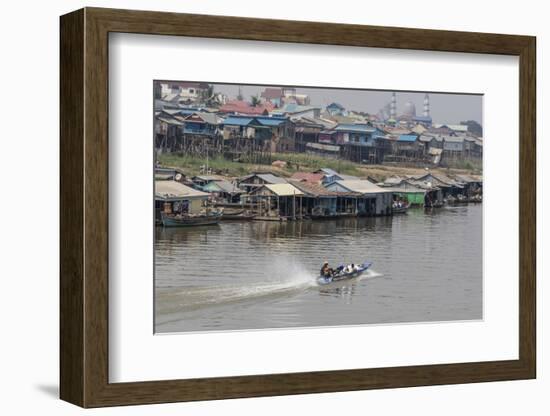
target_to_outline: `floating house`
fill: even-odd
[[[169,168],[157,166],[155,169],[155,180],[173,180],[177,181],[181,183],[187,183],[188,180],[185,174],[181,169],[177,168]]]
[[[247,202],[254,206],[258,215],[254,219],[261,220],[295,220],[303,218],[303,199],[304,193],[299,189],[291,184],[287,183],[279,183],[275,184],[266,184],[262,185],[253,191],[249,193]]]
[[[245,191],[245,192],[249,193],[263,185],[286,184],[287,182],[286,180],[270,173],[254,173],[237,179],[237,186]]]
[[[193,177],[192,176],[191,181],[198,187],[203,187],[212,182],[225,180],[223,176],[215,175],[198,175]]]
[[[320,174],[324,175],[322,183],[325,187],[334,182],[338,180],[357,180],[360,178],[350,175],[341,174],[332,169],[328,168],[321,168],[314,172],[312,172],[316,174]]]
[[[394,176],[386,179],[383,183],[379,184],[385,188],[390,188],[393,193],[393,199],[405,200],[413,206],[425,206],[426,189],[413,184],[406,179],[398,176]]]
[[[233,204],[240,203],[240,198],[244,191],[236,186],[236,185],[226,180],[222,180],[220,181],[212,181],[203,186],[202,190],[209,193],[213,195],[216,203],[229,204]]]
[[[357,211],[358,215],[374,216],[383,215],[391,215],[392,211],[392,191],[376,185],[366,180],[338,180],[325,187],[329,190],[342,193],[349,192],[361,195],[357,200]]]
[[[472,197],[477,195],[481,195],[483,190],[483,182],[481,177],[470,175],[456,175],[455,178],[456,181],[463,186],[463,194],[468,197]]]
[[[168,180],[157,180],[155,183],[155,218],[158,223],[161,219],[161,212],[168,214],[176,213],[187,214],[198,214],[200,213],[209,197],[208,193],[194,189],[176,181]]]
[[[440,189],[442,198],[446,198],[450,196],[454,197],[458,195],[463,193],[463,185],[448,177],[444,175],[440,174],[434,174],[430,172],[426,174],[418,176],[412,176],[409,180],[412,184],[421,186],[427,189]],[[439,194],[438,197],[439,200]]]
[[[337,216],[337,202],[338,194],[328,190],[319,183],[317,183],[310,181],[291,179],[291,184],[302,192],[303,192],[302,203],[302,214],[312,218],[327,218]]]

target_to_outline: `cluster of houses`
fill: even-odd
[[[293,220],[331,218],[349,216],[388,216],[393,214],[397,203],[403,202],[406,206],[440,207],[445,203],[457,203],[480,202],[482,193],[482,178],[468,175],[458,175],[453,178],[444,175],[427,172],[423,175],[389,178],[382,182],[341,174],[331,169],[325,168],[312,172],[297,172],[287,179],[273,173],[259,172],[236,178],[213,175],[202,175],[188,177],[178,169],[157,167],[155,185],[155,208],[157,221],[161,218],[162,212],[199,215],[208,207],[244,212],[242,218],[260,220]]]
[[[369,114],[347,110],[339,103],[332,103],[323,108],[311,104],[308,95],[298,94],[294,88],[266,88],[260,95],[249,102],[239,97],[231,101],[224,94],[214,93],[212,84],[187,82],[155,83],[155,146],[158,152],[182,152],[189,155],[202,156],[220,154],[235,161],[253,153],[264,154],[287,152],[306,153],[331,158],[338,158],[366,164],[395,163],[420,163],[433,166],[442,165],[452,160],[481,160],[483,151],[483,138],[469,131],[467,125],[435,124],[429,115],[429,99],[426,94],[424,113],[417,117],[413,103],[407,103],[404,114],[397,116],[395,112],[395,93],[392,97],[392,111],[388,114]]]

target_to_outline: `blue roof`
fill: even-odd
[[[307,105],[299,105],[295,103],[287,103],[282,107],[274,110],[270,113],[275,114],[296,113],[303,112],[311,110],[318,108],[318,107]]]
[[[277,126],[285,122],[286,120],[287,119],[279,118],[258,118],[258,120],[262,125],[267,126]]]
[[[416,141],[418,136],[414,135],[407,135],[403,134],[401,135],[400,135],[397,141],[404,142],[414,142]]]
[[[367,133],[371,133],[376,131],[377,129],[376,128],[366,124],[340,124],[334,129],[337,131],[363,132]]]
[[[341,104],[334,102],[330,104],[326,107],[329,108],[333,108],[331,107],[337,108],[342,110],[345,109]]]
[[[417,116],[413,117],[414,122],[415,121],[428,122],[432,122],[432,118],[429,116]]]
[[[254,119],[253,117],[227,117],[223,122],[223,124],[227,125],[246,126],[250,124]]]

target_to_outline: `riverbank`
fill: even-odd
[[[283,177],[289,177],[298,171],[309,172],[322,168],[329,168],[346,175],[352,175],[363,179],[372,178],[378,181],[383,181],[389,177],[394,176],[419,175],[426,172],[425,167],[417,167],[397,165],[365,165],[343,160],[331,159],[302,154],[288,153],[274,153],[271,158],[276,162],[269,164],[255,164],[228,160],[220,157],[206,159],[179,155],[172,153],[166,153],[158,156],[158,161],[162,166],[180,169],[189,177],[205,173],[203,167],[208,165],[211,173],[231,177],[237,177],[246,175],[252,172],[270,172]],[[430,171],[448,176],[461,175],[482,175],[482,170],[474,167],[468,168],[453,168],[431,167]]]

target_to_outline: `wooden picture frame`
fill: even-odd
[[[536,291],[535,287],[536,241],[535,64],[535,37],[523,36],[305,22],[93,8],[86,8],[62,16],[60,22],[61,105],[60,234],[60,395],[62,399],[83,407],[91,407],[313,393],[536,378]],[[298,373],[123,383],[109,383],[108,374],[108,171],[108,36],[110,32],[305,43],[490,54],[519,56],[520,184],[521,203],[519,209],[519,359],[515,360]]]

